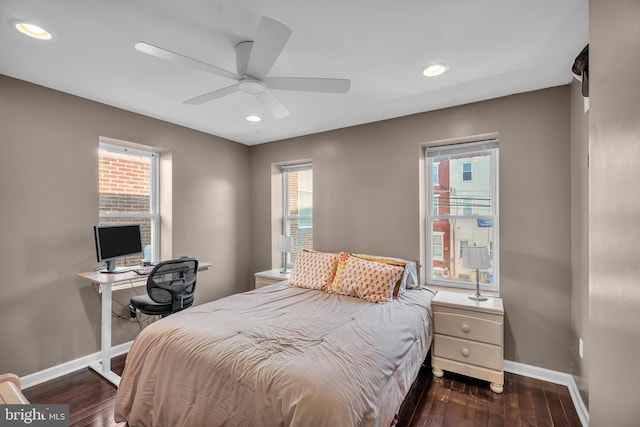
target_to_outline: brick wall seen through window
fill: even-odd
[[[152,218],[127,217],[126,214],[149,214],[151,210],[151,158],[112,152],[100,149],[99,158],[99,197],[100,225],[141,224],[142,248],[151,244]],[[129,256],[124,260],[118,260],[118,265],[136,265],[143,256]],[[109,215],[121,215],[117,218]]]

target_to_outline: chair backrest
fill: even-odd
[[[147,283],[147,292],[149,296],[154,302],[162,304],[172,304],[172,311],[178,311],[186,307],[184,300],[190,298],[190,305],[193,301],[193,295],[195,290],[197,277],[198,263],[197,259],[184,257],[179,259],[164,261],[157,264],[148,276]]]

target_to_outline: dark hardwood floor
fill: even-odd
[[[469,378],[446,373],[443,378],[433,378],[430,367],[424,366],[400,409],[398,427],[449,426],[463,427],[500,426],[514,427],[521,426],[577,426],[581,425],[568,391],[566,387],[509,373],[505,374],[504,394],[497,394],[490,391],[487,383]],[[116,388],[87,368],[24,390],[24,394],[31,403],[70,404],[70,426],[82,426],[111,427],[116,425],[113,416]],[[125,355],[113,359],[112,365],[114,372],[121,374],[124,367]]]
[[[396,427],[483,426],[505,426],[509,427],[532,426],[540,427],[545,426],[582,426],[574,406],[567,387],[510,373],[505,373],[504,393],[500,394],[493,393],[489,388],[488,383],[467,377],[447,373],[441,378],[432,377],[430,366],[423,366],[416,381],[411,388],[401,407],[399,421]]]
[[[109,382],[88,368],[86,368],[55,379],[23,390],[23,394],[31,403],[64,404],[70,404],[70,426],[80,426],[111,427],[116,425],[113,414],[115,403],[116,388]],[[112,359],[112,370],[120,376],[124,368],[126,354]]]

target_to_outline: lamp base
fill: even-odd
[[[470,299],[477,301],[486,301],[488,297],[485,297],[480,294],[479,275],[479,269],[476,269],[476,291],[474,295],[470,295],[469,298]]]

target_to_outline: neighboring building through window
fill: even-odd
[[[309,163],[292,165],[282,166],[284,208],[283,223],[284,234],[292,237],[293,245],[293,250],[287,259],[287,265],[291,266],[296,263],[297,255],[302,249],[313,249],[313,180],[312,165]]]
[[[462,211],[462,215],[468,216],[473,214],[473,208],[472,201],[469,199],[464,199],[463,202]]]
[[[143,255],[128,257],[117,261],[118,266],[138,264],[141,258],[157,261],[159,257],[159,222],[158,183],[158,154],[152,152],[137,150],[112,144],[100,143],[99,150],[99,225],[141,224]]]
[[[442,260],[444,255],[444,233],[440,232],[433,232],[433,242],[432,246],[433,250],[433,259],[438,260]]]
[[[426,280],[428,284],[446,286],[474,288],[475,284],[475,272],[463,268],[464,245],[487,246],[493,266],[480,272],[480,284],[485,290],[499,290],[498,193],[498,140],[492,140],[471,143],[427,148],[425,153],[427,160],[426,170],[433,172],[433,165],[438,164],[439,174],[438,182],[434,183],[434,173],[425,174],[428,180],[426,187],[428,192],[426,240]]]
[[[472,163],[468,162],[466,162],[462,164],[462,180],[465,181],[471,181],[473,177],[472,176]]]
[[[463,259],[464,257],[464,247],[469,245],[469,241],[465,240],[461,240],[458,242],[459,254],[460,258]]]

